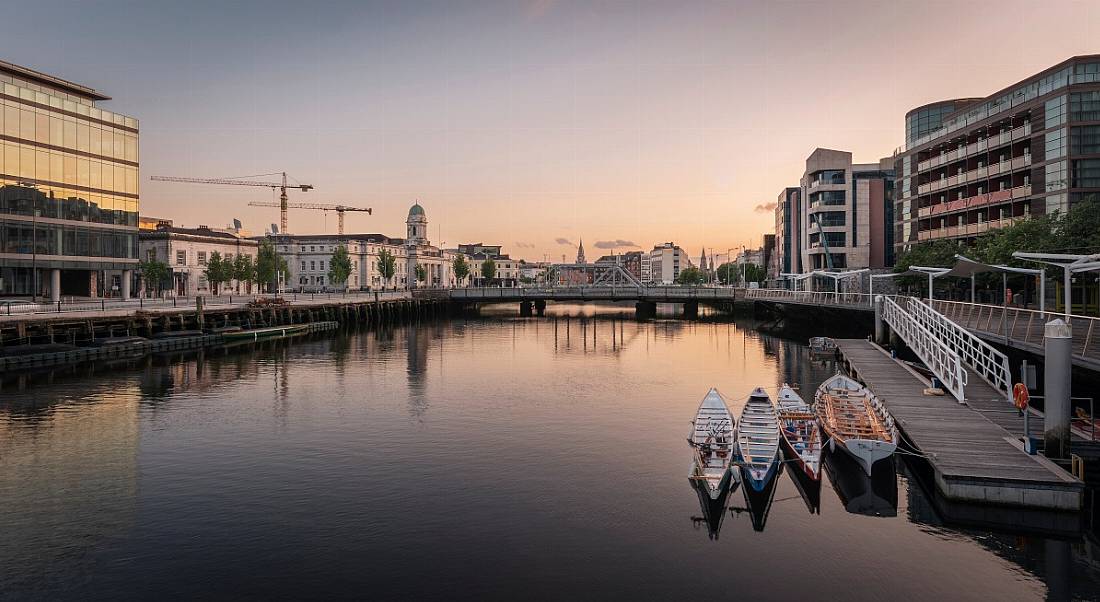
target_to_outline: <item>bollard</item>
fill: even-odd
[[[1045,456],[1063,459],[1070,457],[1070,445],[1071,381],[1072,327],[1061,319],[1055,319],[1045,324],[1044,339],[1044,430]]]

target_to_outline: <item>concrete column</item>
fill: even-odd
[[[121,297],[124,301],[130,299],[131,289],[132,270],[123,270],[121,278]]]
[[[684,316],[687,318],[694,318],[698,316],[698,302],[684,302]]]
[[[546,301],[541,299],[535,301],[535,308],[537,315],[541,317],[544,316],[545,311],[546,307]]]
[[[1045,455],[1052,458],[1068,458],[1070,454],[1071,373],[1072,341],[1072,327],[1059,318],[1045,324],[1044,343],[1044,404],[1045,408],[1044,433]]]
[[[874,297],[874,332],[875,342],[882,346],[888,345],[890,336],[889,327],[886,323],[883,316],[884,310],[884,298],[880,295]]]
[[[52,303],[56,303],[60,302],[61,296],[60,275],[60,269],[50,269],[50,298]]]
[[[635,303],[636,313],[636,318],[643,319],[652,317],[656,315],[656,303],[643,301]]]
[[[521,317],[529,317],[533,315],[533,307],[531,301],[520,301],[520,313]]]

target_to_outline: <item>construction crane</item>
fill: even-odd
[[[306,209],[329,211],[336,211],[338,218],[338,235],[344,235],[344,215],[347,211],[372,213],[372,208],[363,208],[340,205],[309,203],[290,203],[260,202],[250,202],[248,206],[267,207],[281,207],[285,213],[285,208]]]
[[[286,233],[288,228],[287,211],[288,205],[287,188],[296,188],[304,192],[311,190],[314,186],[307,184],[296,184],[288,185],[286,172],[263,174],[248,177],[259,177],[277,175],[282,175],[281,183],[264,182],[235,178],[197,178],[162,176],[151,176],[150,180],[159,181],[210,184],[266,187],[280,191],[280,200],[278,204],[281,210],[280,221],[281,232]]]

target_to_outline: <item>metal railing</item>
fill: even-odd
[[[991,338],[998,339],[1009,345],[1022,343],[1042,349],[1045,323],[1056,318],[1066,320],[1065,314],[1010,306],[982,304],[958,301],[934,300],[930,303],[934,309],[963,327]],[[1073,329],[1072,354],[1079,359],[1100,360],[1100,317],[1070,315],[1068,321]]]
[[[893,331],[905,341],[908,346],[932,372],[942,384],[960,403],[965,401],[965,387],[967,378],[963,363],[958,354],[891,298],[885,298],[883,305],[883,318]]]
[[[863,306],[867,308],[873,307],[873,302],[878,293],[873,294],[853,292],[803,291],[784,289],[747,289],[745,293],[746,299],[785,301],[821,305],[828,304],[850,306]],[[899,295],[884,295],[883,297],[897,299]]]
[[[934,309],[923,300],[909,298],[903,301],[904,306],[911,315],[936,337],[959,355],[962,361],[978,375],[1006,397],[1008,401],[1012,401],[1012,388],[1011,373],[1007,356],[976,336],[968,330]]]
[[[658,286],[623,286],[619,287],[603,286],[538,286],[534,287],[499,288],[491,287],[450,289],[449,293],[450,299],[469,300],[525,300],[577,299],[600,300],[715,300],[732,301],[741,295],[738,289],[726,287]]]

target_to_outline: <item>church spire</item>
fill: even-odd
[[[579,264],[585,264],[586,262],[584,249],[583,244],[583,238],[579,242],[576,263]]]

